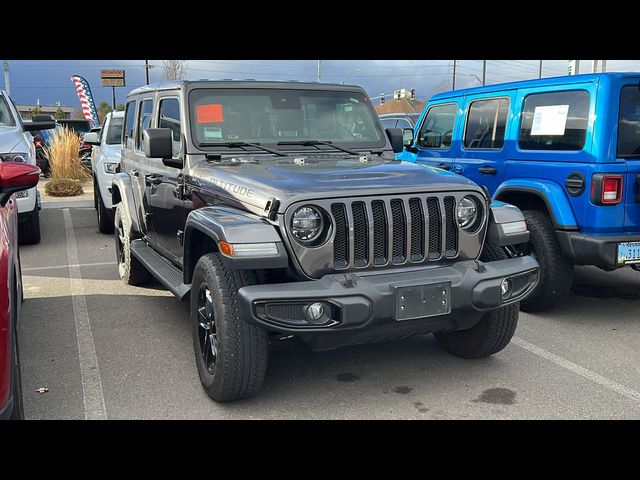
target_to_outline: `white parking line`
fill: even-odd
[[[101,266],[114,265],[118,264],[114,261],[110,262],[100,262],[92,263],[76,264],[68,265],[70,264],[52,266],[36,267],[22,268],[23,272],[35,271],[46,270],[53,270],[66,268],[73,267],[77,267],[84,268],[82,267]]]
[[[590,380],[604,387],[636,402],[640,403],[640,393],[583,367],[541,348],[526,341],[518,337],[513,337],[511,342],[519,346],[524,349],[529,351],[540,357],[550,361],[574,373]]]
[[[75,236],[69,208],[64,208],[63,211],[67,241],[67,249],[69,264],[70,287],[72,299],[78,346],[78,352],[83,392],[84,411],[85,419],[92,420],[106,420],[107,416],[100,375],[84,292],[80,270]]]

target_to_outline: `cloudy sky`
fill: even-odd
[[[11,94],[17,104],[35,104],[38,99],[41,104],[49,105],[59,101],[63,105],[80,106],[70,78],[74,73],[84,76],[91,85],[96,102],[105,101],[111,104],[111,87],[100,87],[100,68],[122,68],[126,70],[127,87],[115,89],[117,102],[122,103],[129,90],[145,84],[144,60],[108,61],[102,60],[66,61],[46,60],[9,60]],[[451,89],[453,60],[423,60],[417,61],[393,60],[321,60],[321,82],[360,84],[372,97],[382,93],[389,94],[400,88],[415,88],[417,99],[425,100],[438,90]],[[187,78],[283,80],[316,81],[318,61],[312,60],[187,60]],[[487,60],[486,84],[506,82],[539,77],[539,60]],[[456,88],[461,88],[481,85],[483,60],[458,60],[456,70]],[[543,77],[567,75],[568,60],[543,60]],[[640,60],[609,61],[607,63],[607,71],[640,71]],[[162,60],[150,60],[150,82],[163,80]],[[587,73],[591,71],[592,60],[581,60],[579,73]],[[0,88],[5,88],[3,76],[0,80]]]

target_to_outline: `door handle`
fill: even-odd
[[[488,174],[493,175],[497,173],[497,169],[493,167],[480,167],[477,171],[483,174]]]
[[[156,186],[162,183],[162,177],[158,175],[154,174],[146,176],[145,177],[145,184],[149,186]]]
[[[442,163],[441,163],[436,166],[436,167],[444,170],[450,171],[451,169],[451,168],[448,164]]]
[[[136,177],[140,176],[139,175],[139,173],[138,169],[132,169],[131,172],[132,175]]]

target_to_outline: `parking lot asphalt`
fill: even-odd
[[[432,335],[316,353],[294,339],[282,342],[272,348],[267,376],[262,390],[257,397],[227,404],[213,403],[201,388],[195,366],[187,302],[180,302],[158,283],[143,287],[126,286],[119,280],[112,236],[98,233],[95,211],[83,203],[67,204],[73,208],[45,208],[41,213],[42,242],[36,246],[20,246],[25,294],[19,333],[25,414],[28,419],[456,419],[640,419],[640,320],[637,313],[640,302],[640,273],[629,269],[606,273],[594,267],[577,267],[573,290],[565,303],[552,311],[534,315],[522,313],[514,340],[501,352],[487,359],[462,360],[443,351]]]

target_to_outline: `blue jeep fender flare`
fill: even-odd
[[[548,181],[529,179],[514,179],[503,182],[492,197],[497,200],[503,200],[508,194],[513,193],[534,195],[543,201],[550,213],[553,224],[556,229],[565,230],[576,230],[578,227],[574,214],[564,189],[558,184],[552,181]]]

